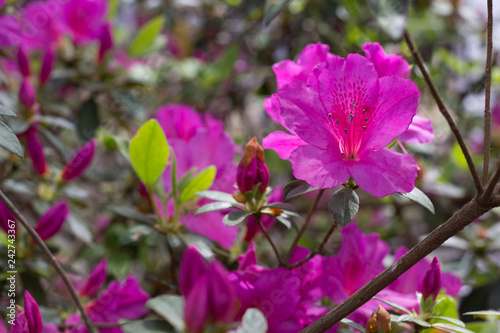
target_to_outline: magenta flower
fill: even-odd
[[[34,1],[27,4],[21,14],[20,21],[22,26],[21,43],[29,49],[40,49],[44,50],[55,47],[59,41],[62,34],[63,29],[60,22],[61,10],[61,2],[57,0],[50,0],[46,1]]]
[[[23,46],[19,46],[18,48],[17,57],[17,61],[19,69],[23,77],[29,77],[30,75],[30,64],[29,59]]]
[[[16,234],[17,232],[17,220],[13,213],[10,210],[3,202],[4,201],[0,200],[0,227],[5,230],[7,234],[9,229],[10,230],[8,226],[9,225],[8,220],[15,221],[16,221],[15,225],[16,229]]]
[[[434,257],[424,277],[422,284],[422,293],[424,300],[431,296],[434,301],[439,293],[441,289],[442,285],[442,278],[439,260],[435,257]]]
[[[29,78],[28,79],[27,77],[23,79],[19,93],[19,100],[22,105],[27,109],[29,110],[35,104],[36,94],[35,90]]]
[[[417,114],[408,128],[400,137],[400,141],[405,143],[416,144],[421,144],[425,143],[430,142],[434,139],[434,135],[432,123],[429,119],[422,117]]]
[[[49,48],[45,52],[43,58],[42,65],[39,76],[39,81],[41,84],[45,84],[49,78],[52,71],[55,59],[55,54],[53,50]]]
[[[89,277],[83,286],[80,288],[79,293],[82,296],[86,296],[92,298],[98,291],[104,283],[106,279],[107,273],[107,259],[103,259],[92,271]]]
[[[24,309],[25,310],[21,309],[17,312],[15,320],[15,324],[11,326],[10,333],[42,333],[43,323],[41,315],[38,304],[36,302],[27,290],[25,290],[24,295]]]
[[[278,93],[281,114],[288,126],[309,145],[299,147],[291,154],[290,159],[295,177],[306,181],[313,187],[328,188],[344,183],[351,177],[364,190],[375,196],[382,197],[398,192],[409,192],[413,189],[417,173],[416,163],[410,155],[397,153],[385,147],[402,134],[408,127],[415,114],[419,93],[415,83],[395,76],[379,78],[373,64],[365,58],[356,54],[350,54],[347,59],[335,58],[327,61],[323,67],[319,67],[309,77],[307,85],[304,81],[296,80],[280,89]]]
[[[64,168],[61,175],[61,179],[66,182],[71,181],[78,177],[88,168],[91,163],[95,153],[96,144],[97,144],[95,139],[93,139],[88,142],[74,154]]]
[[[13,16],[9,15],[0,15],[0,46],[3,47],[18,46],[21,40],[21,25],[17,19]]]
[[[26,142],[28,154],[32,161],[34,169],[37,174],[41,176],[45,176],[48,172],[47,162],[46,161],[45,156],[43,152],[43,146],[38,138],[36,126],[31,126],[26,133]]]
[[[245,193],[252,190],[259,183],[259,192],[263,194],[266,190],[269,183],[269,171],[265,163],[263,147],[258,144],[257,140],[254,136],[246,146],[245,151],[238,166],[236,180],[237,185],[241,193]]]
[[[56,234],[60,231],[65,221],[69,215],[69,208],[65,200],[63,200],[53,205],[39,220],[35,229],[39,235],[43,240],[47,240]]]
[[[371,43],[367,43],[362,46],[362,50],[366,53],[366,58],[372,62],[375,66],[375,68],[379,76],[380,77],[396,75],[405,79],[409,78],[411,73],[411,69],[408,63],[402,56],[390,54],[391,55],[387,55],[382,47],[379,43],[373,42]]]
[[[203,329],[208,322],[219,323],[227,323],[231,320],[235,309],[236,301],[233,289],[227,277],[228,273],[224,266],[215,260],[207,263],[194,247],[190,246],[186,250],[181,262],[179,277],[179,286],[182,293],[186,297],[185,316],[185,320],[188,331],[192,333],[198,333],[203,331]]]
[[[236,177],[236,168],[233,163],[236,147],[232,139],[223,129],[222,123],[208,116],[202,116],[191,107],[184,105],[169,104],[162,107],[157,111],[156,118],[164,131],[170,145],[174,150],[177,163],[177,179],[181,177],[193,167],[201,170],[211,165],[215,166],[217,170],[215,179],[211,189],[230,193],[234,191],[234,181]],[[194,213],[182,217],[180,221],[191,231],[202,235],[217,242],[224,248],[229,248],[236,240],[238,232],[237,228],[228,227],[222,223],[223,214],[219,212],[211,212],[195,217]],[[165,186],[166,193],[171,191],[171,169],[169,164],[162,175]],[[167,205],[167,214],[170,218],[174,213],[173,204],[171,200]],[[206,204],[207,200],[200,200],[199,205]]]
[[[71,35],[76,44],[80,45],[99,38],[101,27],[104,23],[105,15],[107,11],[107,4],[105,0],[70,0],[64,4],[62,9],[63,17],[63,22],[67,30]]]
[[[112,29],[111,24],[109,23],[105,23],[101,28],[99,35],[100,47],[99,46],[98,61],[101,62],[103,60],[106,53],[113,48]]]

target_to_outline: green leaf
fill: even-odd
[[[92,234],[87,225],[81,218],[74,214],[70,214],[66,222],[72,232],[76,237],[84,242],[88,245],[92,245]]]
[[[264,206],[262,207],[267,208],[273,208],[286,210],[293,211],[295,210],[295,206],[292,205],[287,203],[279,202],[275,202],[277,203],[271,203]]]
[[[412,315],[402,315],[398,317],[398,322],[412,322],[417,324],[423,327],[431,327],[431,324],[423,320],[417,318]]]
[[[179,199],[181,203],[189,200],[193,198],[197,192],[207,190],[212,184],[215,178],[216,170],[215,166],[209,166],[198,173],[186,186],[182,191],[180,195]]]
[[[295,180],[291,182],[287,184],[286,184],[283,190],[285,201],[287,201],[292,198],[296,197],[300,195],[314,191],[320,188],[315,187],[312,187],[304,181],[302,180]]]
[[[277,220],[284,225],[289,229],[292,227],[292,222],[287,219],[286,217],[279,215],[274,217],[277,219],[275,220]]]
[[[134,209],[129,206],[119,205],[112,205],[107,207],[107,211],[108,210],[120,216],[152,225],[154,224],[156,220],[154,216],[141,213]]]
[[[263,21],[265,25],[268,25],[280,12],[283,8],[291,2],[291,0],[266,0],[266,2],[264,10],[264,16]]]
[[[359,324],[349,319],[345,318],[343,318],[340,322],[349,326],[350,327],[355,329],[363,333],[365,333],[365,328],[363,327]]]
[[[500,317],[500,313],[499,311],[491,310],[485,310],[481,311],[475,311],[463,313],[463,315],[472,315],[476,317],[485,318],[489,317],[490,316],[495,316]]]
[[[176,332],[163,320],[139,320],[137,321],[132,321],[128,323],[121,326],[121,329],[127,333],[139,333],[137,332],[146,333],[172,333]]]
[[[87,141],[93,138],[96,131],[100,124],[99,114],[98,110],[98,106],[93,97],[91,97],[82,104],[77,112],[76,124],[77,132],[79,136],[83,141]]]
[[[220,58],[211,66],[205,67],[201,79],[202,84],[206,87],[210,87],[226,78],[230,75],[239,56],[239,50],[236,45],[232,45],[226,49]]]
[[[328,208],[335,221],[344,227],[351,221],[357,213],[359,208],[359,198],[355,192],[352,188],[343,187],[333,194],[329,202]]]
[[[457,319],[459,318],[457,310],[457,306],[456,302],[454,298],[448,295],[446,295],[437,298],[436,305],[434,306],[433,315],[451,318],[455,318]],[[436,321],[431,319],[431,323],[436,323]]]
[[[487,321],[480,321],[470,322],[466,324],[466,328],[476,333],[498,333],[498,325],[496,320],[489,320]]]
[[[197,167],[193,167],[187,171],[179,180],[177,183],[177,191],[182,192],[182,191],[191,181],[191,177],[196,173],[197,169]]]
[[[145,225],[137,225],[128,229],[123,233],[119,236],[117,244],[119,246],[123,246],[131,244],[136,243],[141,240],[150,235],[153,231],[154,230],[150,227]]]
[[[147,53],[149,47],[153,44],[155,39],[160,32],[165,22],[165,18],[162,14],[152,19],[141,28],[136,36],[130,45],[128,52],[131,57],[139,57]]]
[[[147,301],[145,307],[152,310],[162,317],[174,327],[177,331],[182,332],[184,331],[184,318],[183,313],[185,305],[185,301],[181,296],[173,295],[162,295],[151,299]]]
[[[427,196],[426,194],[416,187],[410,192],[408,193],[397,193],[394,195],[399,195],[416,202],[434,214],[435,214],[435,210],[433,205],[431,201]]]
[[[12,110],[7,107],[3,105],[0,105],[0,115],[4,116],[13,117],[17,117],[17,115]]]
[[[239,204],[238,203],[233,197],[233,196],[227,193],[218,191],[201,191],[196,193],[196,195],[205,198],[217,201],[221,201],[235,204]]]
[[[233,204],[225,202],[213,202],[205,205],[199,208],[196,212],[195,216],[197,216],[204,213],[221,210],[227,209],[233,207]]]
[[[245,221],[249,216],[253,214],[253,212],[243,211],[233,211],[224,216],[223,221],[224,224],[228,226],[234,226],[239,224]]]
[[[163,130],[155,119],[151,119],[141,126],[137,133],[131,140],[129,148],[130,158],[135,171],[143,182],[149,186],[154,184],[165,168],[167,164],[169,155],[169,147]]]
[[[24,157],[24,152],[22,147],[17,137],[9,127],[4,123],[0,121],[0,146],[4,148],[13,154],[23,159]]]
[[[442,320],[447,321],[453,324],[458,326],[465,327],[465,323],[458,319],[449,317],[436,316],[432,316],[430,317],[431,319]]]
[[[373,12],[376,19],[384,31],[394,40],[398,40],[402,37],[406,24],[408,14],[409,0],[367,0],[369,7]]]
[[[394,308],[395,309],[400,311],[409,315],[411,315],[411,312],[407,309],[400,305],[393,302],[388,301],[381,299],[377,297],[373,297],[373,299],[377,300]]]
[[[442,323],[436,323],[431,325],[433,326],[431,327],[444,330],[449,332],[466,333],[474,333],[474,332],[466,328],[460,326],[452,325],[454,324]]]

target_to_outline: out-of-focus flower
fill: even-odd
[[[107,259],[103,259],[93,270],[84,285],[80,288],[79,293],[82,296],[86,296],[92,298],[98,291],[106,280],[107,272]]]
[[[4,201],[0,200],[0,227],[5,230],[7,234],[9,229],[10,230],[8,226],[9,224],[9,220],[13,221],[17,221],[16,217],[15,216],[10,210],[3,202]],[[15,223],[16,232],[17,234],[17,223]]]
[[[265,164],[264,153],[262,146],[261,147],[254,136],[246,146],[245,151],[238,166],[236,180],[237,185],[241,193],[245,193],[252,190],[259,183],[259,192],[263,194],[266,190],[269,183],[269,170]]]
[[[42,84],[46,83],[49,78],[52,71],[55,59],[55,55],[54,51],[50,48],[48,48],[45,52],[43,58],[42,65],[39,76],[39,82]]]
[[[61,179],[66,182],[71,181],[78,177],[88,168],[91,163],[95,153],[96,144],[97,144],[95,139],[93,139],[88,142],[74,154],[64,168],[61,175]]]
[[[66,29],[71,35],[76,44],[83,44],[99,38],[101,28],[104,22],[105,15],[107,11],[107,4],[105,0],[69,0],[63,5],[62,12],[63,16],[62,19]]]
[[[17,61],[19,69],[21,73],[24,77],[29,77],[30,75],[30,64],[29,59],[23,46],[21,44],[18,48],[17,57]]]
[[[22,105],[27,109],[29,110],[35,104],[36,94],[35,90],[29,78],[25,77],[22,82],[21,87],[19,93],[19,100]]]
[[[48,169],[47,164],[43,150],[43,146],[38,138],[36,126],[31,126],[26,133],[26,141],[28,154],[32,161],[34,169],[39,176],[44,176],[48,173]]]
[[[46,1],[33,1],[28,3],[25,7],[20,16],[22,45],[29,49],[45,50],[54,47],[59,41],[62,34],[62,27],[60,23],[61,9],[62,3],[57,0],[50,0]]]
[[[203,329],[208,322],[219,323],[228,323],[231,319],[235,309],[236,301],[233,288],[227,277],[228,273],[222,264],[214,260],[209,263],[207,263],[195,248],[190,245],[186,250],[181,262],[179,277],[179,285],[182,293],[186,299],[186,306],[184,311],[187,328],[190,333],[198,333],[203,331]]]
[[[357,54],[349,54],[347,59],[335,58],[328,60],[324,66],[319,67],[309,76],[307,84],[300,80],[294,81],[280,89],[278,93],[281,115],[289,127],[309,145],[297,147],[289,157],[296,178],[304,180],[314,187],[329,188],[344,183],[351,177],[361,188],[374,196],[381,197],[398,192],[408,193],[414,188],[417,175],[417,165],[410,155],[398,153],[385,147],[405,132],[411,122],[418,104],[419,90],[413,82],[394,76],[379,78],[373,64],[365,58]]]
[[[442,279],[440,265],[439,260],[435,257],[434,257],[424,277],[422,284],[422,293],[424,300],[431,296],[435,300],[441,289],[442,285]]]
[[[9,15],[0,15],[0,46],[5,47],[16,46],[20,44],[21,38],[21,25],[17,19],[13,16]]]
[[[198,171],[211,165],[215,166],[217,170],[215,179],[211,189],[230,193],[234,192],[234,181],[236,177],[236,167],[233,163],[236,147],[232,139],[223,129],[222,123],[207,115],[203,117],[188,105],[169,104],[162,107],[156,112],[156,117],[164,132],[175,154],[177,165],[176,173],[178,179],[191,169],[196,167]],[[211,212],[195,217],[194,212],[179,219],[190,231],[200,234],[219,243],[224,248],[229,248],[236,240],[238,232],[237,228],[228,227],[222,223],[223,214],[219,212]],[[171,191],[171,168],[169,164],[162,175],[166,193]],[[173,204],[171,200],[167,205],[167,217],[174,216]],[[199,205],[207,204],[207,200],[200,200]]]
[[[113,48],[112,29],[111,24],[109,23],[105,23],[101,28],[101,30],[99,36],[100,45],[99,48],[98,61],[100,62],[103,60],[106,53]]]
[[[53,205],[39,220],[35,229],[39,235],[44,241],[50,238],[60,231],[65,221],[69,215],[69,208],[65,200],[63,200]]]

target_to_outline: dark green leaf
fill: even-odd
[[[266,2],[264,10],[264,24],[267,25],[274,19],[287,4],[291,2],[291,0],[266,0]]]
[[[7,107],[3,105],[0,105],[0,115],[5,116],[13,117],[17,117],[17,116],[14,111],[11,110]]]
[[[175,332],[165,321],[161,320],[141,320],[137,321],[132,321],[120,327],[127,333],[173,333]]]
[[[216,170],[215,166],[209,166],[198,173],[182,190],[179,198],[180,202],[184,202],[194,198],[195,194],[198,192],[206,190],[212,185],[216,175]]]
[[[253,214],[253,212],[241,211],[233,211],[224,216],[223,221],[224,224],[228,226],[234,226],[243,222],[247,219],[246,218]]]
[[[4,123],[0,121],[0,146],[4,148],[13,154],[23,159],[24,157],[24,152],[22,147],[17,137],[9,127]]]
[[[284,193],[285,201],[303,194],[311,192],[316,190],[320,188],[312,187],[304,181],[302,180],[295,180],[285,185],[283,192]]]
[[[93,97],[91,97],[83,103],[77,113],[76,124],[77,132],[80,138],[85,141],[88,141],[93,138],[96,131],[100,124],[98,106]]]
[[[359,208],[359,199],[355,191],[347,187],[343,187],[333,194],[329,202],[329,210],[335,221],[344,227],[351,221],[357,213]]]
[[[122,216],[134,220],[146,223],[151,225],[155,223],[155,217],[152,215],[143,214],[143,213],[137,211],[129,206],[115,205],[111,205],[113,206],[108,206],[107,209],[120,216]]]
[[[120,235],[117,244],[120,246],[128,245],[129,244],[136,243],[141,240],[148,236],[153,232],[152,228],[146,225],[137,225],[130,228]]]
[[[233,207],[233,204],[225,202],[213,202],[208,204],[207,204],[198,209],[195,215],[196,217],[200,214],[215,211],[227,209]]]
[[[409,0],[367,0],[369,6],[373,12],[375,17],[382,28],[393,40],[398,40],[402,37],[406,24],[408,14]]]
[[[283,224],[289,229],[292,227],[292,222],[285,218],[284,216],[279,215],[275,217],[279,222]]]
[[[271,203],[264,206],[266,208],[274,208],[286,210],[293,211],[295,210],[295,206],[292,205],[287,203],[279,202],[277,203]]]
[[[134,39],[130,45],[128,52],[131,57],[138,57],[143,55],[147,53],[149,47],[153,44],[155,39],[160,32],[163,26],[165,21],[165,16],[161,15],[152,19],[141,28]]]
[[[423,206],[423,207],[427,209],[434,214],[435,214],[435,210],[433,205],[430,199],[420,190],[416,187],[410,192],[408,193],[397,193],[394,195],[399,195],[416,202]]]
[[[360,325],[357,323],[349,319],[345,318],[343,318],[340,322],[349,326],[350,327],[355,329],[363,333],[365,333],[365,328]]]
[[[185,305],[185,301],[181,296],[173,295],[162,295],[151,299],[146,303],[145,308],[151,309],[166,320],[179,332],[183,332],[185,327],[183,313]]]
[[[144,120],[145,112],[143,105],[127,90],[115,90],[111,92],[112,96],[118,104],[124,108],[129,114],[135,117],[135,119],[142,121]]]
[[[36,115],[36,120],[40,121],[42,124],[50,126],[60,127],[60,128],[73,130],[75,129],[75,125],[71,122],[65,119],[65,118],[53,116],[49,116],[43,115],[45,116],[38,115],[37,117]]]
[[[221,201],[230,203],[234,204],[238,204],[238,202],[229,194],[224,192],[216,191],[201,191],[196,193],[196,195],[205,198],[217,201]]]
[[[92,244],[92,234],[87,225],[81,218],[74,214],[70,214],[67,220],[67,224],[72,232],[76,237],[84,242],[89,245]]]

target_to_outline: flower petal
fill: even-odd
[[[429,119],[422,117],[417,114],[414,118],[412,122],[406,131],[401,135],[400,140],[402,142],[413,144],[421,144],[431,142],[434,138],[433,128],[432,123]]]
[[[285,160],[289,159],[290,155],[297,147],[307,145],[307,143],[297,136],[280,131],[276,131],[271,133],[267,136],[263,138],[263,147],[266,149],[272,149],[276,151],[280,158]]]
[[[370,151],[363,155],[360,161],[350,164],[348,168],[350,173],[358,185],[364,190],[374,196],[382,197],[399,192],[406,193],[410,192],[415,186],[415,181],[417,177],[417,166],[413,158],[407,154],[401,154],[385,148],[379,151]]]
[[[350,175],[347,170],[347,164],[342,160],[342,156],[334,151],[321,149],[308,145],[299,147],[290,155],[290,161],[292,165],[293,173],[296,178],[304,180],[310,185],[314,187],[326,188],[330,188],[348,181]]]
[[[366,53],[366,57],[373,62],[378,73],[379,77],[394,75],[398,76],[405,79],[409,78],[411,73],[411,69],[408,63],[402,56],[390,54],[391,55],[387,55],[382,47],[379,43],[374,42],[370,43],[367,43],[362,46],[362,50]]]

